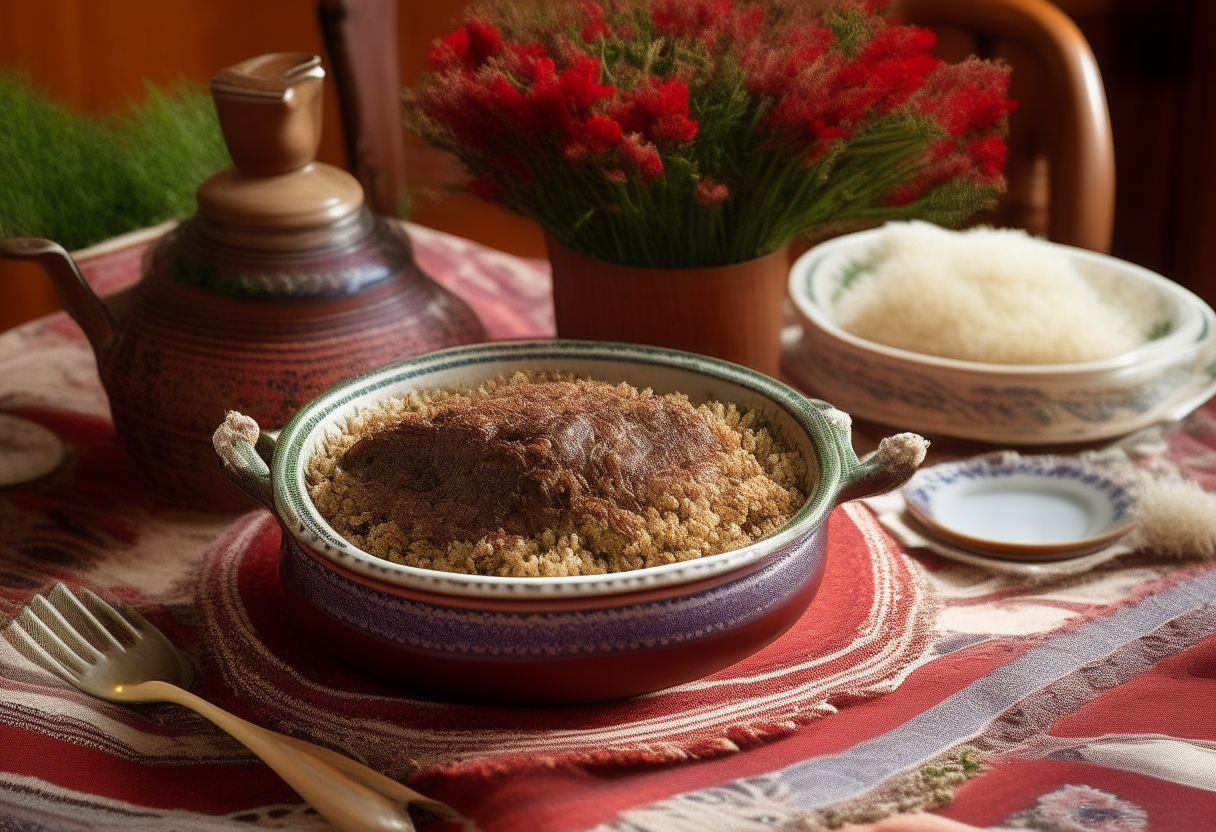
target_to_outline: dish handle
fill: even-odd
[[[224,422],[217,428],[212,437],[213,445],[220,462],[222,470],[227,479],[249,496],[259,501],[273,512],[275,510],[272,481],[270,476],[269,463],[272,458],[278,432],[262,431],[255,420],[236,411],[228,411]]]
[[[929,441],[916,433],[902,433],[883,438],[877,450],[859,458],[853,450],[851,436],[851,416],[821,400],[811,400],[812,404],[820,410],[829,426],[831,436],[836,444],[841,462],[841,484],[835,499],[836,506],[852,500],[878,495],[902,486],[911,478],[926,457]]]

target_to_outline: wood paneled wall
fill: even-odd
[[[1112,253],[1179,281],[1216,306],[1216,2],[1209,0],[1088,0],[1072,14],[1094,49],[1106,87],[1116,151],[1117,179],[1115,230]]]

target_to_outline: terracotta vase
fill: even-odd
[[[747,262],[712,267],[667,269],[625,266],[597,260],[572,251],[546,234],[553,277],[553,292],[558,337],[629,342],[674,348],[725,359],[776,376],[779,367],[782,312],[789,271],[788,254],[786,248]]]

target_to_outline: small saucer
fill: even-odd
[[[991,557],[1018,560],[1055,560],[1082,556],[1108,546],[1135,527],[1135,498],[1127,483],[1118,482],[1099,469],[1075,459],[1055,456],[1021,456],[1010,452],[940,465],[920,471],[902,491],[908,512],[927,533],[955,547]]]

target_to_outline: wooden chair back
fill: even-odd
[[[348,168],[362,184],[368,203],[377,214],[397,215],[407,194],[404,130],[401,115],[401,86],[398,50],[397,0],[318,0],[318,17],[339,95]]]
[[[979,219],[996,225],[1022,227],[1054,241],[1102,252],[1110,252],[1115,202],[1115,166],[1113,141],[1103,84],[1093,52],[1075,22],[1047,0],[893,0],[891,12],[903,22],[934,29],[939,35],[938,53],[947,60],[957,60],[971,53],[1006,60],[1012,67],[1010,95],[1020,103],[1010,116],[1008,174],[1009,188],[995,212]]]

